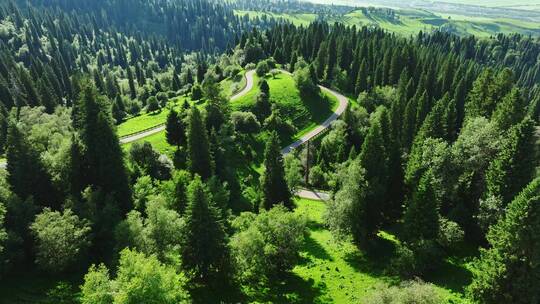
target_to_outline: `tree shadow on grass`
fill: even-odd
[[[426,280],[436,285],[453,291],[457,293],[464,293],[465,289],[472,281],[472,275],[471,271],[467,269],[462,265],[453,261],[449,260],[445,260],[441,266],[437,270],[430,274],[426,276]]]
[[[389,240],[381,238],[377,238],[367,251],[356,250],[346,253],[344,259],[349,266],[353,267],[356,271],[369,274],[374,277],[388,277],[388,271],[391,264],[390,262],[394,255],[395,251],[395,244]]]
[[[315,258],[323,260],[332,261],[333,259],[322,245],[310,235],[305,236],[305,242],[303,248],[304,251],[309,255]],[[305,262],[307,261],[302,261]]]
[[[267,288],[251,295],[249,298],[250,302],[277,303],[320,303],[325,302],[321,298],[326,292],[326,285],[322,284],[315,284],[313,279],[306,280],[293,273],[287,273],[285,278],[282,281],[278,281]]]

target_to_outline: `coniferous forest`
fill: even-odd
[[[538,142],[540,119],[540,38],[515,33],[480,38],[434,30],[406,36],[371,27],[330,22],[353,8],[291,1],[135,0],[8,0],[0,2],[0,303],[122,304],[135,303],[419,303],[540,304],[540,188]],[[321,17],[308,25],[296,25],[280,15],[317,13]],[[273,13],[265,16],[238,14],[239,9]]]

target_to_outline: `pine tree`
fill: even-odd
[[[268,210],[277,204],[283,203],[286,208],[293,209],[293,204],[291,198],[291,194],[286,182],[282,155],[278,136],[276,132],[272,132],[267,141],[264,156],[264,172],[261,178],[261,182],[263,194],[262,203],[262,208]]]
[[[88,83],[82,90],[79,103],[81,107],[80,135],[81,141],[84,147],[84,158],[85,164],[84,169],[86,178],[85,185],[91,185],[102,190],[105,193],[112,195],[116,201],[121,212],[126,213],[131,207],[131,192],[123,158],[123,153],[113,124],[111,115],[107,110],[108,101],[102,96],[98,95],[95,87]]]
[[[514,87],[511,92],[506,95],[498,105],[492,116],[492,120],[496,122],[500,130],[507,130],[514,125],[519,123],[524,117],[526,113],[526,103],[519,89]]]
[[[132,100],[137,98],[136,86],[135,83],[133,75],[133,73],[130,67],[128,67],[127,70],[128,80],[130,92],[130,97]]]
[[[173,108],[169,113],[167,117],[166,126],[166,139],[169,144],[177,147],[182,146],[186,143],[186,138],[185,127],[181,118]]]
[[[365,60],[363,60],[360,66],[356,82],[355,90],[356,94],[358,94],[362,92],[367,90],[368,86],[368,75],[367,64]]]
[[[382,222],[382,210],[387,203],[388,171],[388,159],[379,119],[376,119],[371,126],[363,144],[359,158],[361,166],[366,170],[365,176],[369,186],[366,195],[367,204],[366,209],[368,222],[365,225],[371,238],[374,238]]]
[[[203,122],[200,112],[197,107],[193,107],[190,111],[188,119],[189,122],[188,127],[187,138],[188,160],[188,166],[191,173],[200,175],[205,180],[211,177],[213,171],[212,168],[212,162],[209,145],[208,135],[205,124]]]
[[[536,168],[536,151],[535,147],[536,139],[534,122],[529,118],[527,118],[511,129],[508,136],[505,141],[498,156],[490,165],[486,173],[486,178],[488,194],[499,197],[506,203],[510,202],[517,193],[533,178]]]
[[[404,224],[404,230],[406,237],[409,241],[430,240],[436,239],[439,231],[439,205],[433,187],[434,177],[432,171],[428,170],[421,178],[417,188],[414,192],[405,212],[403,220]]]
[[[527,304],[540,302],[540,177],[533,181],[510,203],[504,216],[498,223],[491,227],[488,233],[487,238],[490,245],[490,249],[481,249],[481,256],[473,265],[473,281],[469,288],[469,292],[473,299],[481,303],[491,304],[506,303]]]
[[[188,188],[188,204],[185,215],[185,227],[180,249],[182,258],[182,267],[191,275],[194,280],[208,283],[219,275],[226,275],[228,256],[227,241],[223,223],[219,221],[219,211],[215,208],[210,200],[208,191],[203,184],[200,177],[196,176],[190,184]]]

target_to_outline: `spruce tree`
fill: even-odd
[[[536,138],[535,134],[536,130],[534,123],[531,118],[527,118],[511,129],[508,136],[505,140],[498,156],[490,165],[486,173],[486,178],[488,194],[502,198],[504,203],[509,203],[518,192],[533,178],[536,168],[536,150],[535,148]]]
[[[283,159],[279,142],[279,138],[276,132],[272,132],[267,141],[264,156],[264,172],[261,178],[261,182],[263,194],[262,203],[262,208],[269,210],[277,204],[283,203],[286,208],[292,209],[293,205],[291,197],[291,193],[286,183],[284,170]]]
[[[135,83],[133,73],[130,67],[128,67],[127,70],[128,80],[130,92],[130,97],[132,100],[137,98],[136,86]]]
[[[191,173],[200,175],[205,180],[211,177],[213,171],[212,168],[212,162],[209,145],[208,134],[200,112],[197,107],[193,107],[190,111],[188,119],[188,134],[187,139],[188,161],[188,167]]]
[[[527,105],[519,89],[514,87],[502,100],[497,106],[496,110],[493,114],[492,118],[499,127],[500,130],[507,130],[514,125],[519,123],[524,117],[526,113],[526,109]]]
[[[208,191],[202,182],[200,177],[196,175],[194,179],[190,184],[187,191],[188,195],[188,205],[185,214],[185,227],[180,249],[182,260],[182,267],[191,275],[193,280],[207,283],[213,279],[217,278],[218,274],[222,276],[226,274],[228,258],[227,239],[223,224],[220,220],[219,212],[212,204]]]
[[[87,84],[81,93],[80,100],[81,120],[79,129],[81,141],[84,147],[84,151],[83,155],[85,164],[84,169],[86,178],[85,185],[90,185],[100,189],[105,193],[112,195],[116,201],[121,212],[126,213],[131,207],[131,192],[127,175],[126,169],[124,165],[123,154],[115,129],[112,122],[112,118],[107,109],[108,102],[104,96],[98,95],[95,87],[91,84]]]
[[[407,240],[412,242],[422,240],[433,240],[437,238],[439,230],[439,206],[433,185],[434,179],[432,171],[428,170],[422,177],[418,185],[413,194],[412,198],[409,202],[403,218],[405,235]]]
[[[167,117],[166,126],[166,139],[169,144],[173,146],[179,147],[184,145],[186,141],[185,127],[181,118],[177,112],[173,108],[169,113]]]
[[[359,158],[361,166],[366,170],[365,176],[369,186],[366,195],[367,204],[366,211],[368,213],[366,227],[371,238],[374,238],[382,222],[382,209],[387,205],[388,175],[388,158],[380,122],[377,118],[371,126],[363,144]]]
[[[473,281],[469,288],[469,292],[473,299],[481,303],[491,304],[506,303],[527,304],[540,302],[540,178],[537,178],[528,185],[509,205],[503,218],[490,228],[487,237],[490,249],[481,249],[481,255],[473,265]]]

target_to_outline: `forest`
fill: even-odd
[[[128,0],[11,0],[0,3],[0,303],[120,304],[135,303],[421,303],[540,304],[540,178],[538,174],[538,128],[540,121],[540,38],[514,33],[481,38],[433,30],[406,37],[377,28],[325,21],[344,13],[348,7],[305,4],[296,1]],[[322,17],[307,25],[297,25],[278,17],[253,18],[235,13],[237,9],[289,14],[309,11]]]

